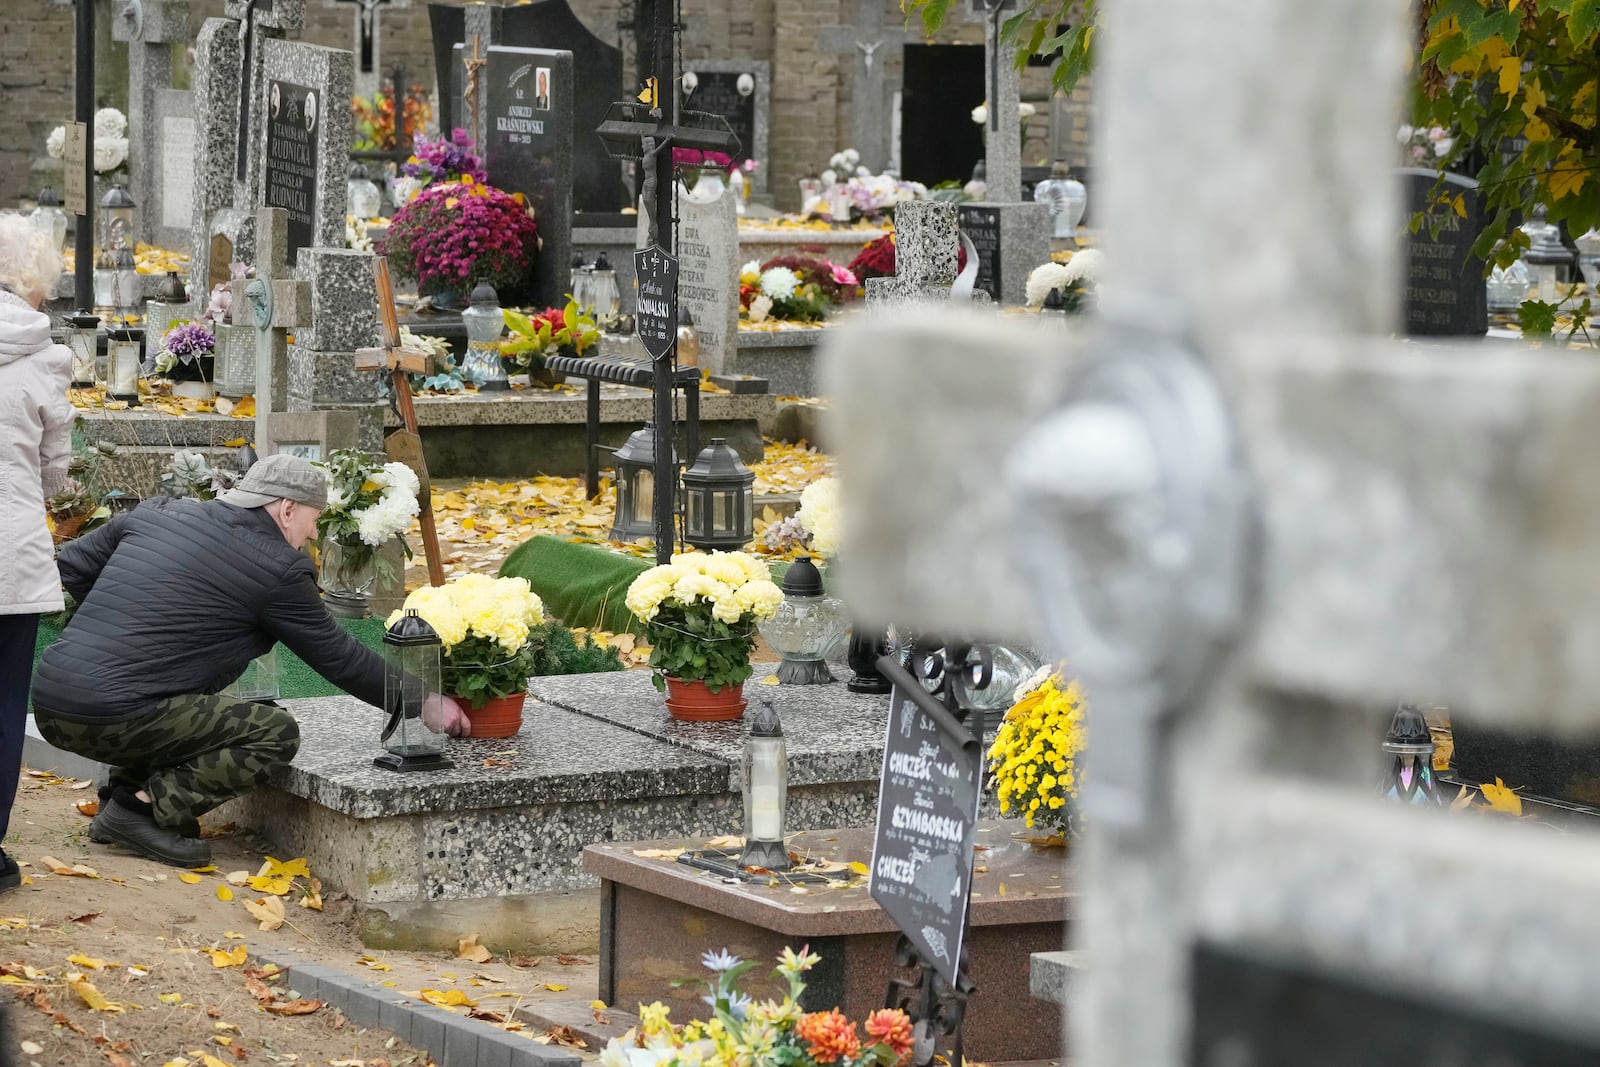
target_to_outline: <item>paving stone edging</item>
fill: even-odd
[[[252,954],[257,961],[284,970],[289,984],[303,997],[325,1001],[359,1026],[382,1028],[433,1056],[439,1067],[579,1067],[582,1061],[575,1052],[558,1046],[544,1045],[451,1012],[326,965],[312,963],[290,950],[273,949]]]

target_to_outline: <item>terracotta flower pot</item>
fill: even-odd
[[[743,682],[725,688],[713,694],[704,681],[688,681],[668,676],[665,680],[667,688],[666,704],[672,717],[679,720],[698,722],[736,720],[741,718],[746,706],[743,696]]]
[[[471,724],[471,738],[504,738],[514,736],[520,730],[523,719],[523,708],[527,695],[525,691],[489,700],[481,708],[475,709],[463,702],[463,707]]]

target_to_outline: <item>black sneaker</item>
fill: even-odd
[[[117,844],[162,863],[185,868],[204,866],[211,862],[210,846],[197,838],[186,837],[176,831],[159,826],[151,816],[134,811],[114,798],[105,805],[90,823],[89,837],[93,842]]]
[[[7,855],[4,851],[0,849],[0,893],[15,889],[21,885],[21,872],[16,862]]]

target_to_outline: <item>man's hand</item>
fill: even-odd
[[[423,723],[433,733],[444,733],[452,737],[466,737],[470,735],[470,721],[459,703],[452,697],[439,694],[429,694],[423,704]]]

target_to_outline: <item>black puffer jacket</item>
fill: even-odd
[[[251,660],[281,641],[327,680],[378,708],[384,703],[384,660],[343,631],[321,602],[311,559],[289,546],[270,515],[261,509],[243,509],[216,501],[150,500],[62,548],[57,561],[63,585],[81,604],[62,636],[43,653],[34,680],[33,703],[41,711],[74,718],[110,719],[143,714],[158,700],[182,694],[215,693],[237,679]]]

